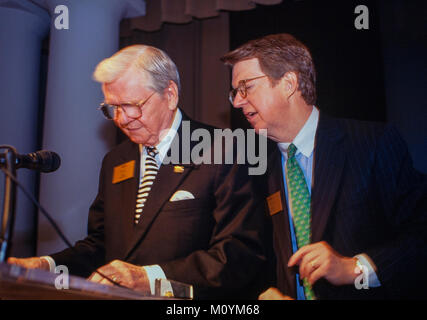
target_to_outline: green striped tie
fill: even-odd
[[[286,165],[286,179],[288,187],[289,204],[293,215],[294,226],[297,240],[298,248],[300,248],[310,243],[311,234],[310,221],[311,220],[310,207],[311,200],[309,191],[303,172],[298,163],[295,156],[297,149],[294,144],[290,144],[288,151],[288,159]],[[311,300],[315,299],[314,293],[307,279],[303,279],[306,299]]]

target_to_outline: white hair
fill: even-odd
[[[151,83],[146,86],[161,94],[169,85],[169,81],[174,81],[180,91],[180,78],[177,68],[175,64],[166,53],[159,49],[151,46],[143,45],[132,45],[122,49],[110,57],[105,59],[98,64],[93,74],[94,81],[104,83],[109,83],[118,79],[124,72],[130,68],[147,73],[151,79]]]

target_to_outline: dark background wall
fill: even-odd
[[[247,41],[267,34],[284,32],[293,34],[310,48],[317,69],[317,105],[320,110],[334,116],[392,123],[396,125],[407,142],[417,169],[427,174],[427,104],[424,94],[427,87],[427,2],[419,0],[361,1],[303,0],[299,1],[287,1],[275,6],[258,6],[255,10],[230,13],[230,48],[233,49]],[[369,8],[369,30],[357,30],[354,25],[355,17],[355,7],[362,4]],[[232,127],[248,127],[248,123],[242,116],[240,110],[231,110],[232,115],[231,120]]]
[[[382,55],[384,67],[384,85],[386,94],[387,116],[387,121],[394,124],[399,128],[407,142],[412,155],[415,167],[427,174],[427,101],[425,95],[427,87],[427,2],[412,0],[394,0],[387,4],[380,6]]]
[[[230,15],[231,49],[247,41],[271,33],[290,33],[307,45],[312,53],[317,72],[318,107],[322,110],[336,116],[380,121],[384,121],[386,113],[380,35],[377,13],[372,4],[368,5],[370,9],[370,30],[357,30],[354,26],[355,15],[353,10],[359,2],[351,1],[286,1],[277,6],[260,6],[257,10],[233,13]]]
[[[230,75],[225,80],[224,73],[230,73],[218,60],[222,54],[237,47],[247,41],[267,34],[284,32],[293,34],[310,48],[317,69],[317,106],[320,110],[333,116],[393,123],[407,142],[416,168],[427,174],[427,100],[423,97],[427,86],[427,1],[421,0],[285,0],[280,4],[271,6],[257,5],[254,10],[223,13],[217,18],[197,20],[187,24],[177,24],[165,23],[159,31],[149,32],[135,30],[129,35],[121,37],[121,47],[137,43],[151,44],[165,50],[177,64],[181,72],[182,84],[181,107],[192,117],[219,127],[250,128],[239,110],[235,110],[226,99]],[[355,7],[364,4],[369,10],[369,30],[359,30],[355,28]],[[120,133],[118,141],[124,138]]]

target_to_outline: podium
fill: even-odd
[[[68,289],[63,288],[55,282],[61,274],[58,274],[36,269],[26,269],[13,264],[0,263],[0,300],[107,300],[176,300],[176,298],[153,295],[146,294],[129,289],[121,287],[98,284],[87,280],[83,278],[69,275],[68,278]]]

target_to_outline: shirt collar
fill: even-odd
[[[169,128],[167,133],[157,145],[155,146],[159,153],[159,158],[160,162],[162,162],[167,153],[180,125],[182,120],[182,114],[179,108],[177,108],[174,117],[171,127]],[[144,146],[141,144],[139,144],[139,149],[141,154],[146,151],[145,150]]]
[[[317,108],[313,106],[312,112],[304,125],[295,138],[292,143],[297,147],[297,153],[295,154],[302,153],[306,158],[310,157],[314,149],[315,133],[316,133],[319,117],[319,112]],[[287,155],[287,150],[291,142],[279,142],[277,145],[282,154]]]

